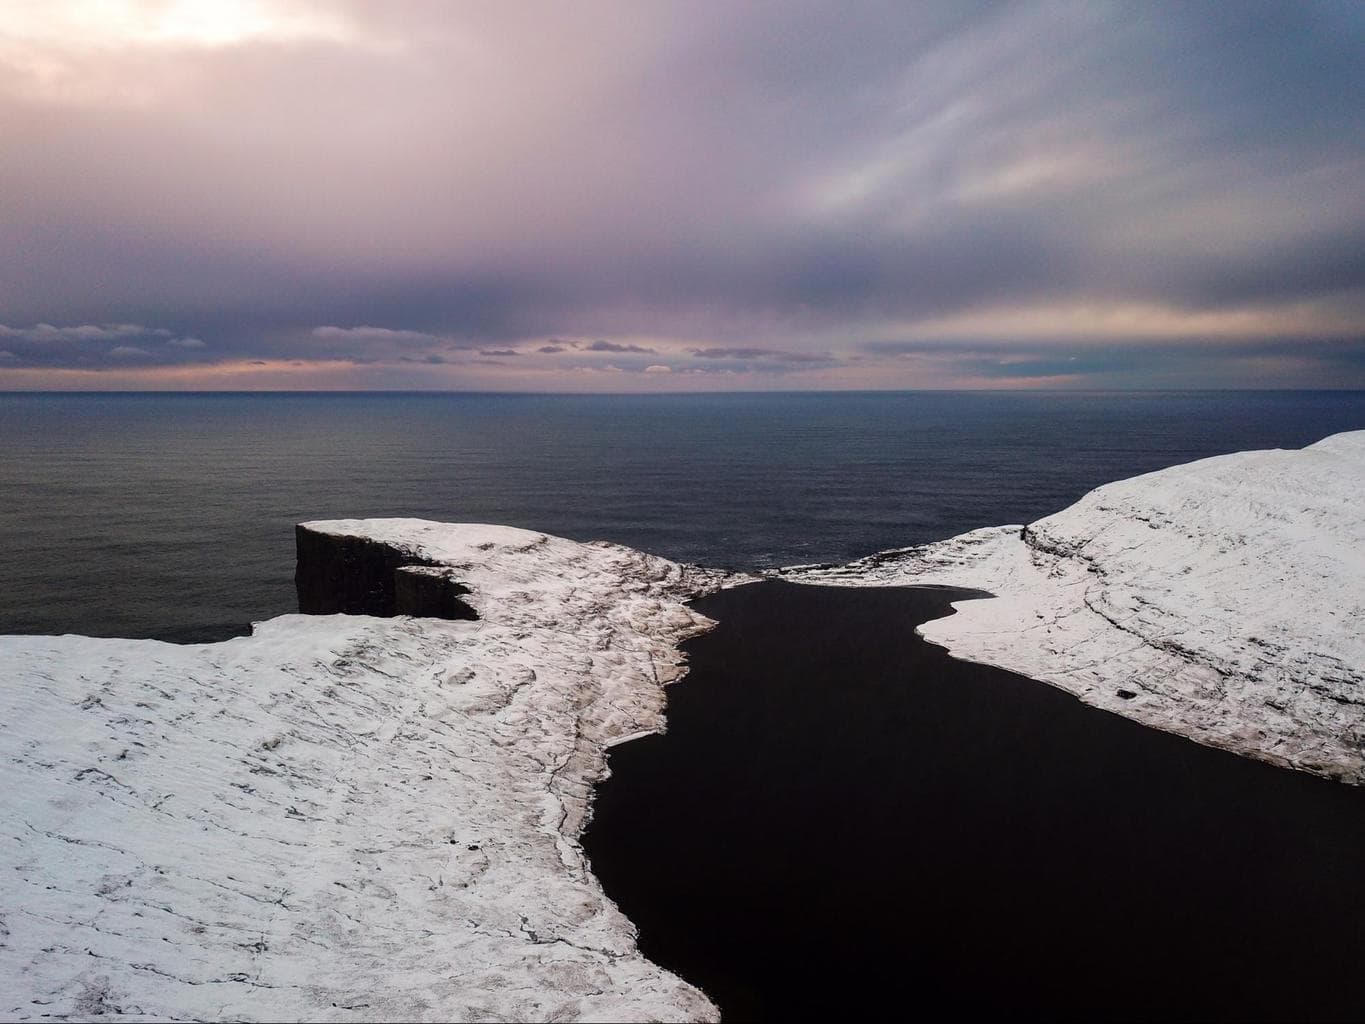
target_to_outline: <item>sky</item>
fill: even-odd
[[[940,388],[1365,387],[1365,3],[909,3],[724,0],[562,3],[242,0],[0,0],[0,389],[387,389],[585,391]]]

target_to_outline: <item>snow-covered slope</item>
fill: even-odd
[[[662,726],[663,686],[681,674],[675,642],[706,625],[681,602],[718,584],[716,576],[616,546],[582,544],[508,528],[383,520],[308,524],[318,533],[368,538],[456,569],[479,621],[289,615],[258,625],[252,636],[204,646],[68,637],[0,637],[0,1018],[87,1018],[104,1012],[133,1018],[407,1020],[715,1019],[717,1011],[701,993],[639,956],[630,924],[605,897],[577,847],[591,783],[603,773],[605,746]]]
[[[1302,450],[1247,452],[1207,459],[1100,487],[1068,509],[1029,525],[978,530],[937,544],[885,553],[841,567],[800,567],[783,572],[789,578],[854,585],[947,584],[988,590],[995,598],[958,602],[956,615],[922,625],[920,633],[963,659],[993,664],[1054,684],[1090,703],[1201,742],[1356,783],[1365,779],[1365,431],[1336,435]]]

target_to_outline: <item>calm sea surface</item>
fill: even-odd
[[[399,516],[512,524],[585,540],[611,539],[677,559],[737,568],[847,559],[882,549],[939,539],[978,526],[1023,522],[1058,510],[1099,484],[1189,460],[1242,449],[1303,446],[1336,431],[1365,428],[1365,392],[1026,394],[910,393],[605,396],[302,394],[0,394],[0,632],[148,636],[185,641],[223,637],[248,622],[294,610],[292,525],[315,518]]]

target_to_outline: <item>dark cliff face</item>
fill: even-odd
[[[448,619],[478,619],[478,614],[461,597],[470,593],[469,588],[450,577],[448,570],[430,569],[420,565],[410,565],[399,568],[394,575],[395,614]]]
[[[372,540],[324,534],[296,525],[296,561],[295,584],[301,614],[359,614],[386,617],[405,615],[451,619],[478,619],[476,610],[459,598],[470,590],[443,572],[437,564]]]

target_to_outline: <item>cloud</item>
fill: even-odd
[[[99,365],[107,359],[117,360],[140,359],[183,361],[187,350],[205,347],[197,338],[179,337],[170,329],[129,322],[84,323],[59,325],[46,320],[29,326],[0,325],[0,337],[7,341],[8,362],[30,367],[87,367]],[[149,344],[153,342],[162,342],[155,354]],[[120,343],[106,348],[111,341]]]
[[[0,361],[9,360],[15,360],[18,358],[15,353],[8,350],[0,350]]]
[[[617,343],[604,340],[596,340],[589,344],[574,346],[580,350],[588,352],[619,353],[656,353],[655,349],[632,344]]]
[[[346,358],[360,362],[444,362],[461,353],[488,348],[476,338],[459,337],[449,333],[425,331],[409,328],[366,325],[347,327],[325,325],[311,328],[302,339],[292,332],[282,332],[270,343],[270,356],[282,356],[304,352],[310,357]]]
[[[355,40],[355,28],[336,10],[295,3],[246,2],[206,4],[74,4],[57,2],[23,6],[9,13],[0,38],[40,46],[49,51],[88,53],[123,48],[150,48],[157,49],[194,48],[211,49],[263,41],[277,44],[313,40],[345,45]]]
[[[835,358],[827,354],[760,348],[748,348],[740,347],[734,348],[712,347],[689,349],[690,354],[698,358],[712,360],[727,359],[750,360],[759,360],[768,359],[783,362],[832,362]]]
[[[501,357],[516,356],[521,355],[519,351],[512,349],[483,349],[478,353],[483,356],[492,356]]]
[[[1365,337],[1306,339],[1261,338],[1249,339],[1174,339],[1158,338],[1112,340],[1103,344],[1071,338],[964,342],[960,340],[934,341],[871,342],[861,347],[891,360],[882,372],[895,376],[897,362],[926,371],[975,380],[978,386],[995,381],[1003,384],[1036,383],[1065,379],[1067,384],[1094,387],[1114,387],[1137,378],[1149,386],[1188,387],[1268,387],[1278,380],[1290,380],[1297,387],[1359,387],[1365,383]]]
[[[153,335],[164,336],[172,333],[164,329],[153,329],[137,324],[128,323],[95,325],[87,324],[58,327],[46,322],[27,328],[15,328],[0,324],[0,336],[39,342],[102,341]]]
[[[661,374],[672,373],[674,369],[670,366],[661,364],[653,364],[646,367],[643,372],[647,374]]]
[[[448,342],[446,338],[425,332],[364,325],[346,328],[335,326],[317,326],[311,331],[312,337],[329,340],[339,340],[348,342],[421,345],[426,344],[444,344]]]
[[[478,353],[520,351],[551,388],[564,351],[689,360],[759,374],[833,380],[847,352],[863,340],[936,339],[967,351],[978,339],[1127,338],[1271,337],[1305,342],[1304,359],[1325,358],[1312,339],[1365,333],[1365,128],[1354,100],[1365,91],[1365,6],[1350,3],[1149,5],[965,4],[660,4],[656,18],[628,17],[629,6],[258,3],[208,5],[193,19],[182,4],[92,5],[50,0],[0,22],[0,118],[9,128],[0,159],[0,306],[11,323],[0,339],[22,365],[85,367],[108,357],[83,341],[153,349],[168,365],[210,365],[190,339],[209,338],[215,360],[284,360],[365,366],[457,367]],[[1141,386],[1145,368],[1135,362],[1122,379]]]
[[[708,359],[748,359],[763,358],[775,354],[774,350],[759,348],[714,348],[689,349],[691,354],[699,358]]]

